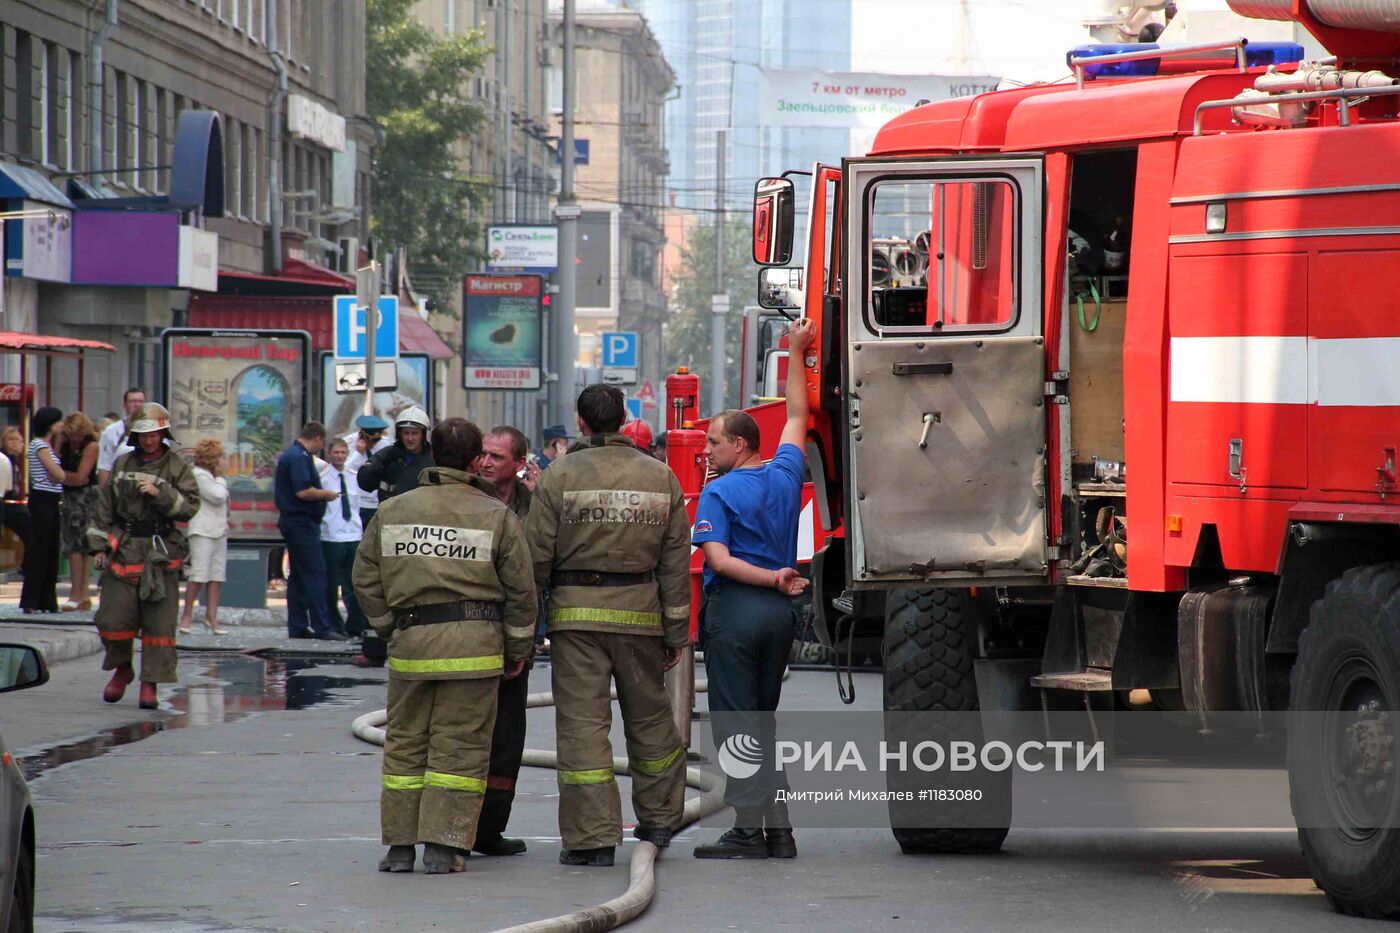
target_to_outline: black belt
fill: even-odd
[[[603,587],[634,586],[653,582],[655,578],[654,572],[650,571],[639,573],[617,573],[597,571],[557,570],[552,574],[550,584],[554,587],[570,586]]]
[[[129,534],[140,536],[163,536],[168,534],[174,529],[174,525],[170,523],[157,521],[131,521],[120,524],[121,530]]]
[[[503,617],[501,603],[478,600],[459,600],[434,604],[429,604],[393,610],[396,628],[403,629],[417,625],[436,624],[457,621],[501,621]]]

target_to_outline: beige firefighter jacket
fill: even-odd
[[[139,451],[128,452],[116,460],[108,483],[102,488],[94,518],[87,531],[88,546],[92,553],[111,555],[110,571],[132,583],[138,582],[148,561],[159,570],[178,570],[188,553],[185,535],[174,523],[188,521],[198,512],[201,502],[193,467],[167,446],[160,458],[148,463],[142,463]],[[148,479],[160,490],[155,497],[144,495],[139,488],[141,482]]]
[[[400,677],[422,680],[467,679],[502,675],[505,665],[532,657],[537,605],[525,536],[519,521],[493,493],[491,485],[464,472],[436,466],[421,472],[419,487],[384,501],[362,537],[352,573],[356,596],[376,632],[388,640],[389,669]],[[460,600],[499,603],[503,621],[461,620],[396,628],[393,611]]]
[[[668,466],[637,449],[628,437],[614,434],[587,438],[541,474],[526,523],[537,588],[551,587],[547,615],[549,631],[583,630],[664,637],[667,646],[683,646],[689,642],[690,596],[690,546],[689,523],[679,482]],[[634,574],[654,573],[653,581],[624,586],[552,586],[550,577],[558,570]]]

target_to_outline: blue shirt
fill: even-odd
[[[771,461],[761,467],[734,469],[710,482],[701,493],[691,540],[697,546],[709,541],[725,544],[732,556],[764,569],[775,570],[795,566],[805,460],[802,451],[793,444],[781,444]],[[707,586],[715,579],[714,571],[706,564],[703,583]]]
[[[311,454],[299,441],[295,441],[278,459],[275,476],[275,503],[282,517],[311,519],[318,523],[322,520],[327,503],[317,500],[307,501],[297,498],[297,493],[309,488],[321,489],[320,478]]]

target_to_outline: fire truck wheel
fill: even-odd
[[[887,595],[884,647],[884,707],[886,711],[971,713],[980,710],[972,652],[976,641],[974,604],[961,589],[896,590]],[[959,804],[955,812],[942,806],[890,803],[892,833],[905,854],[991,853],[1000,850],[1010,825],[1011,771],[990,772],[980,769],[955,776],[944,770],[937,773],[944,789],[955,783],[980,794],[980,802]],[[919,734],[908,738],[933,741],[945,746],[954,738],[969,739],[964,727],[956,737],[948,726],[924,717],[904,725]],[[918,791],[930,782],[926,778],[891,769],[886,776],[890,791]],[[901,728],[897,720],[887,720],[887,740],[893,743],[908,739],[894,734]],[[937,827],[937,817],[952,813],[958,826]],[[981,825],[968,825],[970,817]]]
[[[1354,569],[1329,584],[1322,599],[1313,605],[1309,624],[1302,633],[1292,677],[1287,758],[1292,809],[1299,828],[1300,845],[1315,881],[1339,912],[1375,918],[1400,918],[1400,795],[1395,770],[1400,724],[1394,710],[1400,710],[1400,564],[1383,564]]]

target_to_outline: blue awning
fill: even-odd
[[[42,174],[33,169],[8,162],[0,162],[0,199],[19,200],[29,200],[65,208],[71,210],[73,206],[72,202],[51,182]]]

